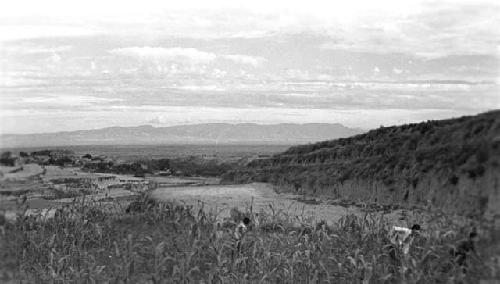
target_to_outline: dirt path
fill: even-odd
[[[306,204],[296,200],[297,196],[289,194],[277,194],[270,185],[262,183],[251,183],[253,184],[233,185],[223,185],[180,187],[158,188],[152,192],[152,197],[160,201],[168,201],[173,200],[193,206],[197,211],[203,203],[204,209],[213,210],[219,213],[218,217],[223,218],[228,217],[230,208],[237,207],[243,211],[247,208],[253,207],[253,212],[258,212],[263,210],[267,213],[272,214],[272,212],[285,212],[289,215],[294,216],[297,222],[310,218],[314,221],[325,220],[330,224],[335,222],[341,217],[347,214],[362,214],[361,209],[354,207],[346,208],[338,205],[318,204]]]

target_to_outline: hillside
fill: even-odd
[[[375,202],[385,204],[399,204],[405,206],[429,206],[449,212],[472,216],[484,216],[490,218],[500,213],[500,111],[496,110],[475,116],[390,127],[385,127],[352,137],[293,147],[269,159],[253,161],[244,168],[227,173],[223,179],[226,183],[257,181],[270,182],[282,190],[319,195],[365,202]]]
[[[134,127],[113,127],[94,130],[86,130],[39,134],[8,134],[0,135],[0,146],[4,148],[13,147],[54,146],[83,145],[126,145],[185,144],[240,144],[244,143],[261,144],[292,144],[301,143],[346,137],[361,133],[361,130],[346,127],[340,124],[313,123],[305,124],[285,124],[263,125],[248,123],[241,124],[209,123],[208,124],[186,125],[167,127],[154,127],[149,125]]]

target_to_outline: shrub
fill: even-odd
[[[0,163],[1,165],[10,166],[15,166],[15,157],[13,157],[11,152],[9,151],[5,152],[3,152],[0,156]]]

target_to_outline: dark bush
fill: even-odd
[[[449,183],[453,184],[451,185],[456,185],[458,183],[459,179],[459,177],[455,175],[451,175],[453,176],[449,177]]]
[[[13,157],[11,152],[9,151],[5,152],[3,152],[0,156],[0,164],[7,166],[15,166],[15,161],[16,161],[15,157]]]

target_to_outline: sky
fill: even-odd
[[[0,16],[0,133],[39,133],[149,124],[155,126],[219,122],[235,123],[248,122],[263,124],[325,122],[366,129],[392,125],[469,115],[500,108],[500,1],[363,1],[359,0],[341,1],[238,1],[149,1],[79,1],[57,0],[33,1],[15,0],[1,6]]]

